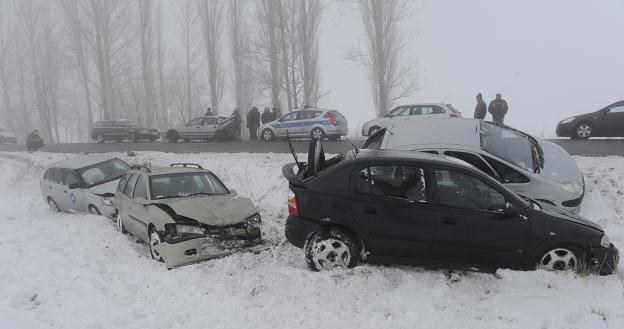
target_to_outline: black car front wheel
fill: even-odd
[[[537,262],[536,268],[551,271],[572,271],[577,272],[582,271],[584,266],[582,253],[578,248],[571,246],[563,246],[550,249],[541,255]]]
[[[593,126],[587,123],[579,123],[575,128],[573,132],[573,137],[580,139],[587,139],[593,136],[594,134],[594,130]]]
[[[311,235],[306,242],[304,248],[306,261],[309,268],[314,271],[325,271],[332,270],[336,268],[344,268],[342,269],[352,268],[358,264],[360,259],[360,249],[356,242],[347,234],[337,229],[330,229],[317,232]]]

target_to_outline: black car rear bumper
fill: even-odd
[[[617,248],[612,244],[609,248],[600,247],[591,249],[591,266],[592,272],[596,273],[600,275],[609,275],[614,273],[617,269],[618,264],[619,260],[619,252]]]
[[[308,237],[313,233],[322,230],[322,226],[315,222],[305,219],[298,217],[293,216],[289,216],[286,221],[285,229],[285,233],[286,237],[290,243],[299,248],[303,248]]]

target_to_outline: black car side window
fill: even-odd
[[[126,196],[131,197],[133,196],[133,192],[138,176],[137,174],[132,174],[129,178],[127,183],[125,187],[123,192]]]
[[[460,172],[445,170],[436,170],[435,173],[440,204],[476,210],[500,212],[504,210],[506,202],[505,198],[502,194],[479,179]]]
[[[420,168],[409,166],[373,166],[362,169],[358,173],[356,183],[356,193],[382,196],[392,198],[397,198],[420,202],[428,202],[427,197],[424,170]]]
[[[488,157],[484,155],[482,155],[485,160],[490,164],[499,175],[502,183],[527,183],[531,180],[525,176],[512,168],[498,161]]]

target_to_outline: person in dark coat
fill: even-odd
[[[508,111],[508,106],[506,101],[502,99],[501,93],[497,93],[495,98],[489,105],[488,111],[492,116],[493,122],[499,124],[504,124],[504,118]]]
[[[40,136],[38,130],[36,129],[27,135],[26,142],[29,153],[35,151],[39,149],[44,146],[43,140]]]
[[[474,118],[484,120],[487,114],[487,104],[483,101],[481,92],[476,96],[477,104],[475,108],[474,117]]]
[[[234,139],[240,139],[241,128],[242,118],[237,107],[236,109],[232,112],[231,116],[233,119],[234,135]]]
[[[214,115],[210,107],[208,107],[206,113],[205,112],[204,116],[214,116]]]
[[[275,118],[268,107],[265,107],[263,112],[261,116],[261,120],[262,124],[264,124],[275,120]]]
[[[258,107],[252,107],[252,109],[248,112],[247,117],[247,126],[249,130],[250,138],[250,140],[258,140],[257,131],[260,125],[261,116],[257,108]]]

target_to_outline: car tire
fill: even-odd
[[[58,206],[56,202],[50,197],[48,197],[48,204],[50,208],[53,212],[61,212],[61,210]]]
[[[177,143],[179,138],[179,134],[174,130],[167,132],[167,136],[166,134],[169,143]]]
[[[368,132],[368,136],[371,136],[372,135],[381,129],[382,128],[378,126],[374,126],[370,128]]]
[[[159,235],[156,229],[153,225],[149,225],[148,233],[149,241],[148,241],[150,252],[151,258],[157,261],[162,262],[163,262],[162,256],[154,249],[155,246],[161,243],[161,240]]]
[[[274,140],[275,136],[273,132],[269,129],[267,128],[262,131],[262,135],[261,136],[263,141],[267,141],[268,142]]]
[[[320,128],[314,128],[311,132],[311,138],[314,139],[323,140],[325,137],[325,132]]]
[[[312,271],[325,271],[337,268],[352,268],[358,264],[360,260],[360,248],[350,235],[338,229],[330,229],[317,232],[311,235],[306,241],[304,247],[306,263]]]
[[[584,122],[582,122],[575,126],[573,133],[575,139],[587,139],[594,136],[594,128],[591,124]]]
[[[95,140],[99,143],[104,143],[105,141],[105,139],[103,135],[102,134],[98,134],[97,136],[96,134]]]
[[[124,225],[123,226],[123,221],[120,213],[118,211],[116,218],[116,229],[122,234],[126,234],[127,232]]]
[[[563,245],[556,247],[547,249],[545,252],[541,253],[536,262],[536,269],[542,269],[550,271],[569,271],[580,272],[588,268],[587,266],[584,255],[580,248],[572,245]]]
[[[89,205],[88,208],[88,212],[93,215],[101,216],[101,212],[100,211],[97,207],[93,205]]]

